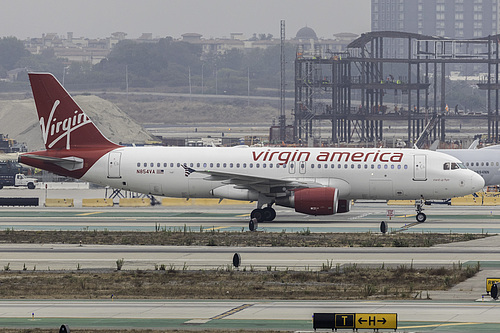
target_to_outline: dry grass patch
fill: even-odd
[[[218,230],[204,229],[192,229],[186,227],[178,228],[160,229],[156,232],[122,231],[99,231],[95,230],[83,231],[18,231],[11,229],[0,231],[0,243],[31,243],[40,244],[55,243],[78,244],[121,245],[167,245],[178,246],[182,245],[205,246],[247,246],[270,247],[418,247],[426,247],[438,244],[466,241],[487,237],[489,234],[468,234],[408,233],[385,234],[368,232],[362,233],[314,233],[306,228],[299,232],[292,233],[288,232],[222,232]]]
[[[229,266],[223,269],[194,271],[186,270],[176,270],[173,266],[166,270],[89,272],[83,271],[59,272],[19,271],[5,271],[0,274],[0,297],[4,299],[26,298],[31,299],[108,299],[112,296],[122,299],[280,299],[299,300],[306,299],[335,300],[364,299],[370,298],[383,299],[397,299],[428,298],[428,291],[437,290],[444,290],[476,274],[480,265],[463,267],[458,264],[451,268],[425,269],[416,269],[404,265],[387,268],[383,266],[377,268],[361,267],[356,264],[331,267],[328,263],[319,271],[307,271],[275,270],[270,267],[265,271],[242,270],[237,272]]]

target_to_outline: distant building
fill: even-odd
[[[113,32],[110,37],[99,39],[92,39],[74,36],[73,32],[68,32],[64,38],[54,33],[42,34],[42,38],[29,38],[24,41],[25,47],[33,54],[38,54],[49,48],[53,49],[56,57],[67,58],[69,62],[89,62],[95,65],[108,56],[114,46],[122,40],[126,39],[127,34],[123,32]],[[280,44],[280,39],[268,35],[261,39],[257,38],[256,34],[250,38],[246,39],[243,33],[230,33],[230,38],[216,38],[204,39],[202,34],[190,32],[182,35],[180,41],[200,45],[202,49],[202,55],[217,54],[223,54],[232,49],[244,51],[256,48],[266,49]],[[354,34],[346,33],[335,34],[332,39],[324,39],[318,38],[314,30],[309,27],[300,28],[295,37],[286,41],[299,49],[309,51],[328,53],[344,51],[348,43],[358,37]],[[142,43],[156,43],[160,38],[154,38],[152,33],[143,33],[136,41]]]
[[[472,39],[499,34],[499,8],[500,0],[371,0],[372,17],[371,22],[372,31],[398,31],[416,33],[429,36],[447,37],[453,39]],[[384,39],[384,57],[400,58],[407,56],[407,41],[403,39]],[[480,45],[476,45],[474,50],[467,50],[466,52],[480,53],[484,52]],[[482,66],[469,66],[468,71],[479,71]],[[452,66],[456,70],[463,71],[465,66]]]
[[[499,0],[372,0],[372,20],[371,25],[372,31],[404,31],[433,36],[470,39],[498,34],[498,18]]]

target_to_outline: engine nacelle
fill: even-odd
[[[246,189],[241,189],[237,188],[233,185],[225,185],[216,188],[210,191],[210,194],[215,197],[220,198],[230,199],[237,200],[254,201],[258,200],[259,194],[258,192]]]
[[[337,213],[345,213],[350,211],[351,205],[352,200],[348,200],[342,199],[340,200],[338,200],[338,204]]]
[[[308,188],[295,190],[291,196],[276,198],[276,204],[282,206],[294,208],[296,212],[311,215],[331,215],[337,213],[338,207],[338,189],[329,187],[323,187],[321,188]]]

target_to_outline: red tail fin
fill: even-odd
[[[53,75],[49,73],[29,73],[29,76],[42,132],[44,143],[47,150],[90,148],[96,149],[118,147],[118,146],[107,139],[92,122]]]

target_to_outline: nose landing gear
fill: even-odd
[[[426,214],[421,211],[423,211],[423,207],[424,201],[422,198],[421,200],[417,200],[415,201],[416,213],[417,211],[416,218],[417,222],[421,223],[425,222],[426,218]]]

